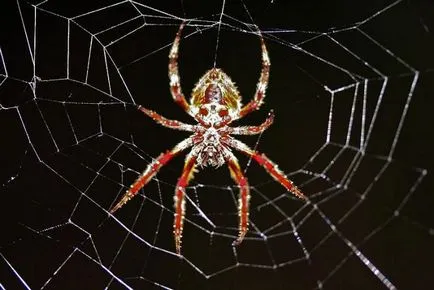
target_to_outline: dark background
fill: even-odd
[[[99,32],[139,14],[127,3],[86,16],[74,17],[111,4],[106,2],[47,1],[36,9],[36,35],[33,1],[0,3],[2,63],[0,93],[1,159],[2,233],[0,239],[0,284],[7,289],[24,289],[20,276],[30,288],[77,289],[125,288],[114,276],[135,289],[171,288],[182,289],[388,289],[379,274],[374,275],[373,265],[399,289],[426,289],[433,284],[433,152],[432,115],[434,88],[433,5],[428,1],[337,1],[292,3],[288,1],[226,1],[220,31],[216,23],[221,15],[221,1],[185,1],[150,1],[138,6],[143,16],[104,33]],[[173,187],[182,170],[183,158],[177,158],[161,171],[156,182],[150,183],[139,196],[110,218],[107,211],[152,158],[173,146],[188,135],[158,126],[135,109],[136,103],[155,110],[167,117],[191,123],[190,117],[174,104],[169,93],[167,75],[168,52],[180,22],[176,17],[194,19],[184,32],[180,50],[180,69],[184,93],[188,95],[197,80],[216,62],[236,83],[246,103],[254,93],[260,70],[260,45],[252,24],[256,24],[263,33],[271,58],[271,75],[265,105],[236,124],[259,124],[273,108],[276,115],[275,124],[261,136],[239,138],[277,162],[312,200],[307,206],[289,196],[260,167],[237,154],[252,186],[252,223],[263,230],[276,225],[268,240],[248,239],[234,252],[230,244],[236,232],[236,190],[226,168],[213,169],[207,168],[196,174],[189,195],[218,226],[211,229],[189,203],[183,243],[184,260],[174,255],[171,212]],[[369,142],[363,154],[360,148],[361,111],[364,82],[368,82],[366,120],[372,120],[378,99],[382,98]],[[331,96],[329,91],[359,83],[351,138],[347,138],[354,88],[335,93],[330,143],[326,143]],[[279,235],[293,230],[291,222],[295,223],[308,257],[293,234]],[[396,133],[411,90],[412,94],[401,133]],[[89,57],[90,35],[94,36],[90,62]],[[36,47],[35,66],[29,48]],[[252,228],[249,238],[258,238],[256,229]],[[106,66],[103,47],[111,58]],[[418,78],[413,92],[410,87],[417,74]],[[387,77],[385,94],[379,93]],[[398,142],[392,154],[393,141],[398,136]],[[352,171],[354,160],[361,163]],[[119,222],[136,234],[126,231]]]

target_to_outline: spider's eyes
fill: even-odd
[[[205,92],[205,99],[206,103],[220,103],[222,99],[222,94],[220,89],[217,85],[213,84],[208,86]]]

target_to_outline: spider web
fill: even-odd
[[[338,289],[424,289],[432,285],[433,237],[431,172],[433,139],[432,132],[433,59],[432,20],[428,16],[433,4],[414,1],[379,1],[375,4],[338,2],[323,4],[288,4],[278,1],[254,3],[235,0],[204,4],[185,0],[150,4],[144,1],[90,1],[80,4],[75,1],[18,1],[0,10],[5,13],[0,51],[0,114],[3,131],[1,184],[3,233],[0,246],[1,288],[82,289],[204,289]],[[175,254],[172,230],[174,185],[182,170],[183,158],[178,158],[165,167],[135,198],[112,216],[107,212],[152,159],[188,135],[157,126],[135,108],[140,104],[170,118],[192,123],[191,119],[172,101],[168,88],[167,69],[168,53],[178,27],[184,18],[188,23],[180,45],[180,69],[184,91],[187,95],[198,78],[213,65],[223,68],[236,81],[246,103],[253,95],[260,68],[260,49],[256,26],[261,30],[269,49],[272,66],[266,102],[260,110],[241,120],[239,124],[259,124],[271,108],[276,112],[276,123],[259,137],[246,137],[241,140],[272,158],[309,198],[307,203],[294,198],[253,162],[237,154],[251,185],[250,232],[238,248],[230,245],[237,235],[237,189],[225,168],[200,170],[187,191],[187,209],[181,258]]]

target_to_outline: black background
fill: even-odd
[[[70,18],[110,4],[101,0],[79,5],[76,1],[49,1],[37,8],[36,79],[28,46],[33,47],[34,19],[32,1],[1,3],[1,48],[7,71],[1,70],[3,83],[0,87],[1,164],[2,230],[0,241],[0,283],[7,289],[20,289],[22,285],[12,267],[32,289],[40,288],[50,279],[47,289],[124,289],[101,265],[135,289],[161,288],[156,283],[177,289],[308,289],[321,286],[327,289],[387,289],[345,242],[349,241],[399,289],[427,289],[433,284],[433,193],[432,180],[434,139],[432,133],[434,84],[433,5],[427,1],[375,1],[327,1],[322,3],[282,1],[226,1],[221,29],[196,25],[217,22],[221,15],[222,3],[218,1],[147,1],[142,11],[145,16],[123,27],[101,34],[94,33],[133,17],[131,5],[127,4],[88,17]],[[240,138],[273,159],[298,184],[318,208],[308,205],[301,213],[293,215],[304,204],[294,199],[274,202],[300,226],[298,232],[311,256],[307,260],[294,238],[244,242],[235,261],[229,237],[214,236],[187,224],[183,244],[183,256],[206,273],[201,274],[184,260],[146,245],[131,236],[121,245],[127,232],[105,212],[151,159],[185,138],[186,134],[158,126],[135,109],[135,104],[140,104],[171,118],[191,123],[191,119],[173,103],[168,90],[167,55],[180,21],[174,17],[197,19],[185,29],[180,51],[180,69],[184,94],[188,94],[200,76],[216,62],[237,84],[245,103],[253,95],[260,70],[260,50],[258,38],[245,23],[255,23],[264,33],[272,64],[269,88],[264,106],[236,124],[259,124],[273,108],[276,115],[276,123],[259,138]],[[363,81],[369,81],[367,119],[371,118],[385,78],[362,65],[359,57],[388,77],[388,83],[366,153],[348,188],[337,189],[357,152],[361,134],[353,130],[348,146],[325,174],[327,179],[311,179],[313,174],[321,173],[345,144],[354,89],[335,94],[331,138],[331,142],[313,161],[308,162],[326,142],[331,95],[324,86],[334,90],[360,81],[358,93],[362,95]],[[226,168],[208,169],[194,175],[198,193],[190,192],[190,197],[200,199],[204,212],[224,214],[214,220],[223,227],[215,229],[220,234],[236,235],[236,208],[226,188],[233,185]],[[139,236],[168,251],[174,252],[170,212],[159,209],[137,198],[117,213],[117,218]],[[282,188],[253,163],[247,170],[249,181],[258,192],[252,191],[252,218],[258,226],[277,224],[282,218],[275,210],[260,206],[264,201],[282,196]],[[177,158],[157,176],[160,181],[148,185],[144,195],[159,201],[167,209],[171,209],[173,186],[182,169],[183,158]],[[419,76],[395,151],[387,160],[416,71]],[[95,34],[95,44],[88,79],[90,87],[84,85],[90,34]],[[69,72],[67,77],[67,18],[89,30],[85,32],[75,24],[71,24]],[[105,68],[101,45],[105,45],[118,68]],[[144,22],[148,24],[114,44],[108,44]],[[189,205],[187,217],[208,229]],[[86,140],[76,143],[64,111],[69,113],[76,136]],[[360,205],[343,223],[338,222],[359,201]],[[237,261],[247,263],[212,276],[220,269],[236,265]],[[359,23],[384,9],[382,13],[356,28]],[[107,72],[110,72],[112,94],[108,94]],[[115,75],[121,73],[129,92]],[[288,224],[273,233],[292,230]],[[327,221],[337,225],[338,231],[332,231]],[[375,46],[362,32],[381,44]],[[244,169],[249,160],[239,156]],[[117,164],[129,169],[122,175]],[[355,128],[361,119],[356,113]],[[89,235],[99,253],[94,251]],[[359,199],[367,191],[367,199]],[[101,167],[109,159],[109,165]]]

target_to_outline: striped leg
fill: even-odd
[[[194,171],[195,167],[196,157],[190,154],[186,158],[184,168],[181,176],[178,180],[175,191],[174,200],[175,215],[174,216],[174,234],[176,251],[178,255],[181,253],[181,244],[183,229],[185,213],[185,187],[188,186],[189,182],[193,176]]]
[[[140,189],[148,183],[158,172],[161,168],[163,166],[179,153],[189,147],[193,144],[192,140],[189,138],[179,143],[171,150],[163,153],[149,164],[146,169],[136,180],[130,187],[126,192],[121,199],[110,211],[111,215],[119,209],[136,195]]]
[[[249,156],[259,164],[277,181],[289,191],[298,197],[306,200],[306,197],[297,187],[292,181],[288,179],[285,175],[278,167],[275,163],[268,158],[265,154],[261,154],[253,150],[246,145],[240,141],[235,139],[231,139],[227,142],[230,146],[244,153]]]
[[[154,121],[163,126],[171,129],[175,129],[177,130],[193,132],[195,126],[193,125],[188,124],[175,120],[168,119],[159,114],[154,111],[145,108],[141,106],[138,106],[138,109],[148,116],[152,118]]]
[[[252,135],[259,134],[263,132],[270,127],[274,120],[274,114],[271,110],[266,120],[261,124],[257,126],[249,126],[231,127],[227,127],[227,130],[228,134],[241,135]]]
[[[246,178],[243,173],[235,156],[231,152],[227,158],[227,163],[232,177],[238,185],[240,189],[238,205],[239,209],[239,234],[237,239],[233,243],[233,245],[239,245],[243,240],[248,230],[249,212],[249,205],[250,195],[249,186]]]
[[[254,98],[240,110],[239,118],[243,117],[254,110],[258,110],[261,105],[262,105],[268,83],[270,67],[271,65],[267,49],[263,38],[261,33],[258,28],[261,41],[262,57],[262,67],[260,76]]]
[[[179,45],[182,31],[185,25],[184,21],[180,26],[170,51],[169,58],[169,65],[168,74],[170,82],[170,90],[173,98],[175,102],[183,108],[188,114],[192,115],[190,111],[190,107],[188,103],[185,98],[184,94],[182,92],[180,82],[180,77],[178,67],[178,57]]]

